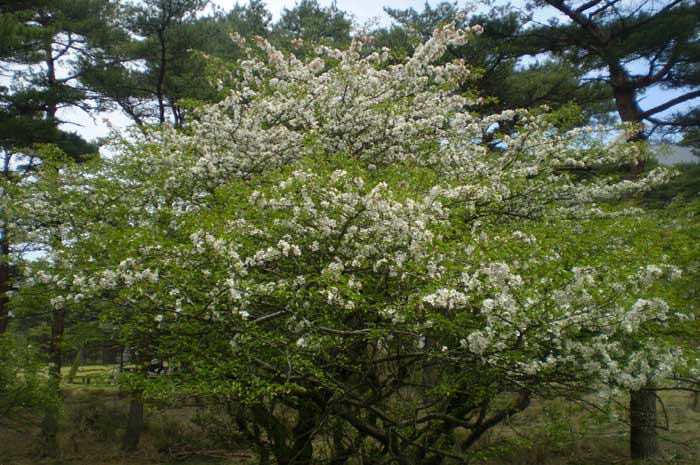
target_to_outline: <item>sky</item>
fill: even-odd
[[[412,7],[420,11],[425,3],[425,0],[337,0],[336,3],[339,9],[345,11],[352,13],[359,24],[362,24],[370,20],[379,19],[381,25],[388,25],[390,21],[389,16],[383,11],[383,7],[398,8],[404,9]],[[292,9],[297,0],[267,0],[266,2],[268,9],[273,15],[273,20],[277,20],[285,8]],[[234,0],[212,0],[212,3],[216,4],[222,7],[226,10],[231,8],[237,2]],[[319,0],[319,4],[323,6],[330,6],[333,0]],[[432,0],[428,2],[432,5],[439,3],[439,1]]]

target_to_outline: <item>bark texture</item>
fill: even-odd
[[[123,439],[122,447],[125,452],[134,452],[138,447],[142,433],[144,429],[144,404],[142,399],[140,393],[135,393],[130,402],[130,405],[127,426]]]
[[[652,385],[648,385],[637,391],[632,391],[630,397],[630,450],[632,459],[647,459],[658,455],[659,451],[658,439],[656,429],[657,422],[656,395]]]
[[[46,457],[49,457],[55,459],[60,459],[60,451],[57,440],[59,428],[59,422],[58,413],[55,407],[50,407],[44,414],[41,424],[40,439],[41,454]]]
[[[60,389],[62,361],[63,356],[62,349],[62,341],[65,323],[65,310],[61,309],[53,309],[53,315],[51,337],[49,347],[49,386],[56,398],[60,399],[61,393]],[[59,429],[59,414],[55,407],[49,407],[42,420],[41,427],[40,438],[44,454],[49,457],[56,458],[60,458],[60,451],[58,445],[57,437]]]
[[[4,231],[2,231],[2,237],[0,240],[0,335],[6,332],[9,321],[9,299],[7,294],[10,289],[10,272],[8,258],[9,260],[9,241]]]
[[[638,95],[638,91],[626,70],[617,63],[609,65],[609,70],[611,77],[611,82],[616,108],[622,122],[636,125],[633,131],[627,135],[627,142],[639,142],[646,139],[643,123],[643,113],[637,101]],[[643,171],[645,167],[645,163],[643,159],[638,159],[633,162],[630,167],[630,178],[637,178]]]

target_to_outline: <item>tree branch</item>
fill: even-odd
[[[695,98],[700,98],[700,90],[696,90],[677,97],[668,101],[663,104],[657,106],[643,112],[640,116],[641,118],[646,119],[651,116],[657,113],[661,112],[681,103],[691,100]]]

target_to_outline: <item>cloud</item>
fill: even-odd
[[[337,0],[337,4],[338,8],[353,15],[355,19],[360,25],[369,21],[378,20],[380,25],[389,25],[390,19],[383,10],[384,7],[399,8],[403,9],[408,8],[414,8],[421,11],[426,0]],[[279,18],[285,8],[292,9],[298,0],[267,0],[266,3],[275,21]],[[230,0],[213,0],[212,2],[227,10],[235,3]],[[319,3],[324,6],[330,6],[333,0],[319,0]],[[428,3],[434,4],[438,2],[433,0]]]

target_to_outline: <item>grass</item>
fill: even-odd
[[[629,429],[624,422],[589,411],[580,406],[562,401],[547,401],[536,405],[490,432],[480,445],[488,457],[476,463],[486,465],[621,465],[634,463],[629,457]],[[656,460],[648,463],[671,465],[700,465],[700,412],[689,409],[690,395],[680,392],[662,392],[660,396],[666,409],[659,407],[659,422],[665,424],[667,414],[669,426],[667,430],[659,429],[659,436],[662,455]],[[622,405],[627,399],[620,399]]]
[[[62,453],[61,465],[149,465],[154,464],[209,465],[240,465],[248,463],[250,455],[240,444],[236,450],[225,450],[208,440],[206,430],[198,426],[194,421],[201,412],[197,406],[186,406],[165,409],[155,405],[149,405],[145,413],[146,427],[137,452],[126,454],[119,449],[126,425],[129,400],[115,389],[79,386],[63,388],[64,406],[59,442]],[[55,460],[40,457],[38,444],[39,418],[32,428],[21,430],[0,429],[0,465],[55,465]]]
[[[232,431],[233,443],[226,445],[216,442],[210,429],[217,415],[196,405],[179,405],[176,409],[150,404],[146,413],[147,424],[139,450],[133,454],[124,454],[119,448],[128,409],[128,400],[113,387],[104,387],[75,385],[64,387],[65,404],[60,442],[63,453],[63,465],[140,465],[171,464],[194,465],[241,465],[254,463],[243,442]],[[516,416],[488,433],[479,443],[475,465],[626,465],[632,463],[628,456],[628,430],[625,424],[609,417],[593,414],[576,405],[562,401],[538,402],[521,415]],[[662,392],[662,397],[670,427],[668,431],[660,430],[660,443],[664,454],[654,464],[675,465],[700,465],[700,412],[689,408],[690,399],[688,393]],[[22,431],[0,430],[0,465],[53,465],[53,462],[38,457],[36,439],[38,431],[38,426]],[[103,367],[86,367],[85,374],[109,372]],[[660,421],[665,418],[660,407]]]

